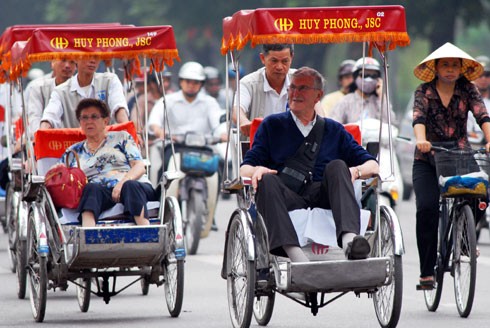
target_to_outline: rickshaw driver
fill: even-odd
[[[323,96],[323,78],[320,73],[310,67],[303,67],[294,72],[288,91],[290,111],[271,115],[264,119],[255,136],[253,146],[246,154],[240,169],[241,176],[251,177],[253,187],[257,189],[256,196],[257,211],[263,215],[269,236],[270,250],[273,255],[286,255],[294,262],[304,262],[309,260],[299,246],[299,242],[288,212],[296,209],[318,207],[332,210],[336,228],[338,245],[344,249],[347,259],[366,259],[370,251],[369,242],[362,236],[358,235],[360,231],[360,209],[355,197],[353,180],[369,177],[378,174],[379,168],[375,159],[362,147],[354,139],[340,124],[330,119],[317,116],[314,108]],[[298,193],[288,188],[281,177],[285,162],[293,155],[319,120],[324,120],[324,126],[311,181]]]
[[[294,46],[291,44],[264,44],[262,52],[260,54],[260,58],[264,66],[256,71],[249,74],[240,79],[240,127],[241,131],[245,136],[249,136],[251,123],[254,118],[267,116],[274,113],[278,113],[286,111],[287,99],[287,91],[290,81],[290,77],[294,70],[290,68],[294,55]],[[234,106],[233,113],[233,120],[236,125],[237,122],[237,112],[238,108]],[[234,103],[238,102],[235,97]]]
[[[67,127],[78,127],[79,123],[76,118],[75,111],[77,105],[81,99],[90,98],[95,98],[104,101],[109,107],[111,111],[111,118],[118,123],[128,122],[129,118],[129,113],[121,82],[115,74],[107,72],[103,73],[95,73],[101,60],[89,59],[77,61],[78,73],[74,76],[64,83],[56,87],[51,94],[49,102],[43,113],[40,128],[45,129]]]

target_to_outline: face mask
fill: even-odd
[[[378,82],[377,80],[370,77],[363,79],[359,76],[358,76],[355,81],[357,88],[366,94],[370,94],[375,91]]]

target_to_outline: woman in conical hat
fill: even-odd
[[[487,143],[485,147],[488,153],[490,146],[490,119],[480,94],[475,86],[470,82],[480,76],[483,72],[483,66],[465,52],[450,43],[446,43],[431,54],[415,67],[414,72],[415,76],[425,82],[416,89],[413,112],[413,124],[416,141],[416,146],[413,167],[413,184],[416,197],[416,230],[420,264],[420,287],[427,289],[433,288],[434,279],[433,277],[437,254],[437,238],[439,210],[439,190],[436,172],[431,147],[433,142],[445,142],[452,143],[460,148],[470,147],[467,136],[467,126],[468,112],[471,111],[484,133]],[[476,219],[485,213],[477,209]]]

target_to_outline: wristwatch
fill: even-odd
[[[359,167],[356,167],[357,171],[357,179],[360,179],[362,175],[361,171]]]

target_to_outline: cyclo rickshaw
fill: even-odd
[[[252,214],[254,206],[254,193],[249,179],[238,176],[238,166],[248,145],[241,141],[240,129],[230,127],[228,132],[233,154],[234,169],[232,174],[225,174],[223,190],[237,195],[238,207],[232,214],[227,228],[221,277],[227,280],[227,291],[230,316],[233,327],[249,327],[253,315],[259,325],[267,325],[271,318],[276,294],[281,294],[310,309],[315,316],[319,309],[350,292],[358,295],[364,293],[373,298],[377,318],[381,327],[396,327],[401,311],[403,285],[402,258],[404,251],[401,228],[396,215],[391,207],[380,203],[381,184],[388,180],[377,177],[363,182],[361,202],[361,229],[371,245],[371,254],[366,260],[347,261],[342,251],[337,248],[334,229],[334,244],[320,244],[303,231],[301,238],[308,240],[303,249],[311,262],[291,262],[286,258],[274,256],[269,253],[268,234],[261,213]],[[348,42],[364,42],[364,57],[367,43],[369,52],[377,48],[383,63],[385,79],[382,102],[389,101],[388,76],[388,51],[410,43],[406,30],[404,8],[400,6],[363,6],[358,7],[308,8],[273,8],[240,11],[223,20],[222,55],[228,54],[238,75],[240,51],[246,44],[289,43],[302,44]],[[321,222],[334,221],[329,210],[318,209],[321,213]],[[300,210],[299,220],[308,220],[306,225],[310,224],[311,210]],[[359,135],[358,126],[345,126],[354,134]],[[393,156],[391,129],[388,130],[389,147]],[[378,162],[389,159],[393,174],[393,158],[378,158]],[[291,221],[298,220],[298,214],[290,212]],[[239,108],[240,96],[238,92],[234,106]],[[329,293],[337,293],[331,299],[326,298]],[[372,221],[368,226],[365,211]],[[388,112],[388,127],[392,124]],[[240,126],[240,118],[237,114],[237,126]],[[296,229],[301,246],[300,232]],[[299,291],[304,297],[296,297]],[[382,130],[380,125],[380,143]]]
[[[78,302],[82,312],[88,311],[91,294],[102,297],[107,304],[111,298],[140,280],[143,294],[147,293],[149,284],[164,285],[167,307],[171,316],[176,318],[180,313],[183,300],[183,289],[185,250],[183,240],[182,222],[177,200],[173,197],[167,197],[166,190],[175,177],[166,172],[160,182],[162,192],[159,203],[148,203],[150,226],[136,226],[115,207],[101,214],[100,221],[95,228],[82,227],[75,221],[78,214],[66,209],[56,208],[44,184],[44,175],[49,167],[55,163],[66,147],[85,138],[79,129],[65,129],[37,130],[33,143],[28,136],[25,141],[26,150],[23,154],[21,205],[17,215],[27,215],[27,238],[26,263],[32,312],[35,320],[39,322],[44,320],[48,288],[65,289],[69,281],[76,285]],[[108,61],[116,58],[124,60],[126,77],[130,77],[139,70],[141,56],[146,70],[146,61],[150,59],[152,71],[161,73],[165,64],[170,67],[178,57],[172,26],[135,27],[131,26],[105,27],[96,26],[74,29],[57,27],[34,30],[18,61],[12,64],[14,77],[26,71],[34,62],[43,60],[96,58]],[[126,130],[138,141],[137,132],[133,122],[110,126],[114,130]],[[134,280],[116,291],[116,278],[125,276],[135,276]],[[23,114],[24,129],[29,137],[29,125],[24,109]],[[148,134],[146,130],[142,140],[148,140]],[[93,40],[82,43],[75,40]]]
[[[47,25],[17,25],[9,27],[0,35],[0,60],[2,64],[0,68],[0,82],[5,89],[4,100],[6,106],[4,127],[9,173],[9,182],[6,188],[5,207],[5,225],[8,235],[8,252],[12,272],[17,274],[18,280],[17,292],[18,298],[23,299],[26,293],[26,278],[27,274],[25,262],[27,231],[27,216],[24,212],[18,215],[18,211],[25,211],[20,202],[23,182],[22,167],[22,159],[19,152],[14,153],[16,142],[22,138],[23,126],[22,108],[24,107],[24,99],[23,86],[19,74],[20,67],[14,67],[12,63],[19,63],[28,39],[32,36],[33,31],[40,28],[47,28],[62,27],[72,29],[87,27],[111,27],[120,26],[120,23],[101,23],[99,24]]]

